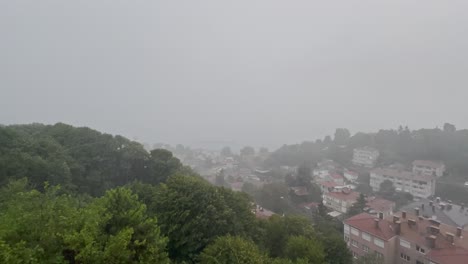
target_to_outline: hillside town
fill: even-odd
[[[379,259],[379,263],[454,264],[465,264],[468,257],[468,204],[459,203],[435,195],[438,181],[447,174],[447,168],[443,162],[435,160],[414,160],[407,166],[397,163],[384,166],[378,163],[380,154],[376,148],[365,146],[353,149],[351,162],[345,165],[330,159],[324,159],[310,166],[265,166],[265,162],[271,153],[265,151],[256,153],[249,147],[237,155],[225,149],[223,153],[203,150],[175,151],[177,157],[185,163],[190,165],[212,184],[229,188],[235,191],[243,191],[253,196],[257,203],[255,213],[257,218],[265,219],[277,214],[283,215],[287,211],[312,217],[319,212],[321,206],[326,209],[326,214],[335,220],[343,223],[343,237],[355,260],[371,252]],[[269,208],[269,203],[264,199],[271,199],[282,205]]]

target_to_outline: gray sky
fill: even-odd
[[[468,128],[468,115],[466,110],[468,75],[468,1],[413,0],[279,1],[274,0],[204,1],[82,0],[78,1],[50,0],[2,0],[0,4],[0,123],[60,122],[88,126],[105,132],[121,134],[147,142],[162,142],[198,145],[208,141],[226,141],[236,145],[277,146],[332,134],[336,127],[348,127],[352,132],[394,128],[401,124],[415,128],[440,126],[445,122],[453,122],[460,128]]]

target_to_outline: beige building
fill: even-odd
[[[437,221],[419,216],[419,212],[417,211],[413,214],[402,212],[393,216],[378,218],[374,216],[364,213],[354,216],[344,221],[344,239],[352,253],[354,258],[358,258],[370,253],[376,253],[381,259],[383,264],[407,264],[411,263],[418,264],[468,264],[468,232],[460,228],[443,224]]]
[[[417,198],[427,198],[435,194],[435,189],[436,181],[434,176],[422,175],[417,175],[410,172],[396,169],[386,168],[378,168],[370,171],[370,185],[374,191],[380,191],[380,184],[386,180],[388,180],[392,182],[397,191],[407,192],[411,194]]]
[[[379,156],[379,152],[377,149],[370,147],[364,147],[360,148],[357,148],[353,150],[353,156],[352,163],[355,165],[362,166],[370,168],[374,167],[376,163]]]
[[[420,160],[416,160],[412,162],[413,168],[412,170],[414,174],[421,175],[425,175],[432,176],[441,177],[443,176],[446,169],[445,164],[439,161]]]

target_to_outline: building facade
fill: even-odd
[[[370,185],[374,191],[380,191],[380,184],[386,180],[388,180],[392,182],[397,191],[407,192],[411,194],[417,198],[427,198],[434,195],[435,191],[436,181],[434,176],[422,175],[416,175],[411,172],[394,169],[388,169],[378,168],[370,171]]]
[[[446,169],[445,164],[439,161],[420,160],[416,160],[412,162],[413,168],[412,170],[414,174],[441,177],[443,176]]]
[[[362,166],[370,168],[374,167],[376,163],[379,156],[379,152],[377,149],[370,147],[365,147],[361,148],[357,148],[353,150],[353,156],[352,163],[355,165]]]
[[[419,264],[464,264],[468,263],[468,232],[456,227],[443,224],[435,220],[412,214],[401,212],[394,216],[377,218],[374,216],[364,213],[354,216],[344,221],[344,239],[353,255],[356,258],[372,253],[376,254],[381,259],[381,263],[388,264],[406,264],[410,263]]]

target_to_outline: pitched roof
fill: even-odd
[[[367,203],[366,205],[376,211],[378,211],[382,212],[391,210],[396,207],[394,206],[396,205],[395,202],[391,201],[381,198],[376,197],[372,197],[367,199]]]
[[[388,240],[395,236],[393,229],[389,223],[385,220],[380,220],[377,228],[375,225],[375,221],[376,217],[367,213],[361,213],[345,220],[344,222],[350,226],[354,227],[362,231],[370,234],[384,240]]]
[[[338,184],[332,181],[323,181],[318,184],[327,188],[332,188],[338,186]]]
[[[360,193],[352,191],[350,191],[349,188],[346,192],[345,190],[338,192],[330,192],[324,195],[328,196],[344,201],[348,201],[355,202],[359,196],[360,194]]]
[[[300,186],[296,187],[290,187],[290,189],[296,194],[294,195],[301,196],[305,196],[309,194],[309,192],[308,192],[306,187],[304,186]]]
[[[468,250],[461,248],[456,247],[454,248],[439,249],[431,250],[428,255],[431,260],[431,261],[435,262],[439,264],[466,264],[468,261]]]
[[[336,173],[334,173],[330,175],[331,178],[339,180],[339,179],[343,179],[343,176]]]

